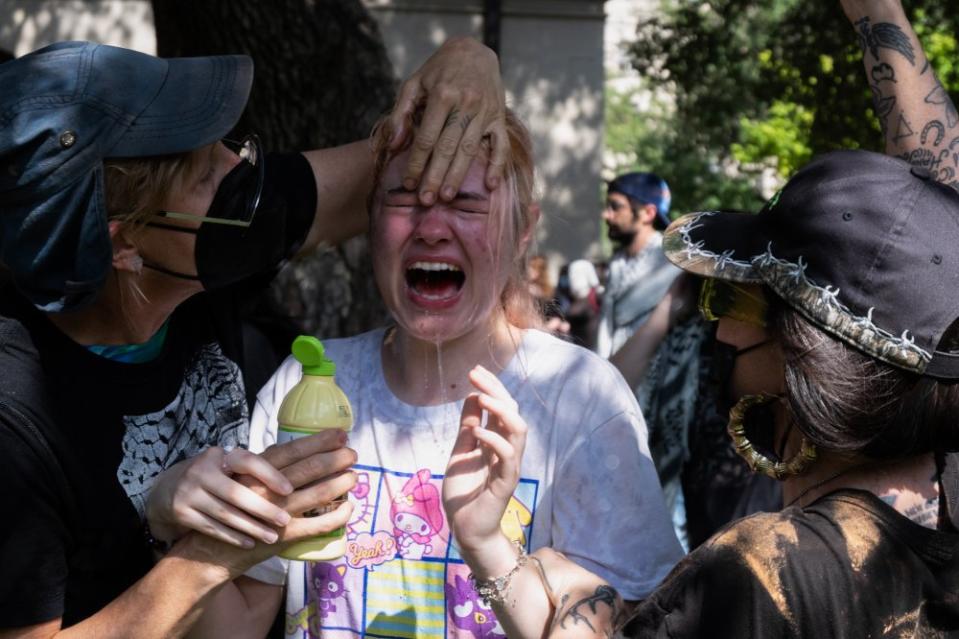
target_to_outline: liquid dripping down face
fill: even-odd
[[[503,186],[491,193],[485,184],[486,159],[474,159],[455,198],[450,202],[439,201],[427,208],[420,204],[415,193],[402,188],[403,171],[409,152],[403,152],[391,160],[384,172],[371,222],[371,243],[375,278],[381,295],[400,328],[416,338],[438,342],[455,339],[477,330],[485,330],[498,306],[508,275],[512,244],[502,231]]]

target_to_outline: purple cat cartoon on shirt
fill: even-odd
[[[344,577],[346,570],[346,566],[342,564],[316,563],[311,566],[311,582],[314,588],[317,605],[321,618],[325,618],[330,614],[338,610],[334,602],[338,599],[345,597]]]
[[[449,613],[454,625],[460,629],[471,631],[476,639],[505,639],[506,635],[489,606],[482,600],[468,581],[457,574],[455,580],[455,587],[449,583],[445,584],[446,599]]]

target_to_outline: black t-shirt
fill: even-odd
[[[153,361],[141,364],[121,363],[100,357],[71,341],[11,289],[0,292],[0,510],[4,514],[0,529],[0,627],[19,627],[62,617],[65,627],[94,614],[145,574],[153,564],[142,530],[143,509],[149,488],[160,471],[213,445],[247,445],[248,413],[242,373],[243,351],[240,308],[268,282],[278,263],[264,264],[258,275],[224,291],[200,294],[180,306],[172,315],[162,353]],[[282,190],[289,205],[284,219],[275,219],[267,212],[258,212],[251,233],[265,224],[285,224],[284,233],[263,233],[285,244],[274,254],[287,256],[303,242],[317,204],[312,170],[302,155],[269,156],[283,178],[267,186]]]
[[[777,513],[756,514],[729,525],[678,564],[656,592],[641,604],[623,634],[629,637],[710,638],[843,637],[959,637],[959,533],[927,529],[907,519],[869,492],[841,489],[805,508],[791,507]]]

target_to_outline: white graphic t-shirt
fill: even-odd
[[[462,401],[427,407],[407,405],[392,394],[383,377],[380,350],[385,331],[381,329],[352,338],[323,342],[328,356],[337,364],[336,381],[351,400],[355,421],[349,444],[358,452],[358,484],[350,495],[355,507],[347,529],[347,555],[333,562],[279,562],[265,563],[249,574],[272,581],[269,572],[287,563],[286,636],[301,639],[316,637],[504,637],[503,630],[468,582],[469,567],[459,558],[440,500],[443,475],[458,427]],[[502,521],[503,531],[530,551],[548,545],[611,582],[627,600],[641,599],[650,593],[682,555],[667,514],[646,441],[646,428],[633,394],[613,367],[589,351],[534,330],[527,330],[516,356],[498,376],[515,398],[529,428],[520,481]],[[265,447],[276,441],[276,414],[282,399],[301,377],[301,366],[290,357],[260,392],[251,423],[251,448]]]

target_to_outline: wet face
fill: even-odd
[[[615,192],[610,192],[607,197],[606,204],[602,216],[607,225],[607,235],[609,239],[618,245],[626,245],[630,243],[640,230],[642,225],[639,216],[635,215],[628,199],[625,195]]]
[[[448,341],[476,330],[485,330],[498,306],[508,275],[512,243],[502,236],[494,204],[502,193],[490,192],[485,185],[486,160],[474,160],[455,198],[450,202],[438,202],[427,208],[420,204],[415,193],[402,188],[403,171],[408,157],[406,151],[393,159],[385,170],[375,206],[371,226],[371,240],[375,276],[379,290],[400,328],[419,340]]]

